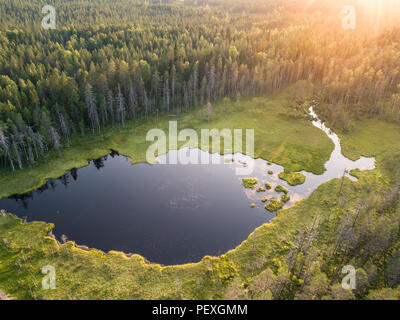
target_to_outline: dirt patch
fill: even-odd
[[[16,298],[10,297],[6,294],[0,290],[0,300],[13,300]]]

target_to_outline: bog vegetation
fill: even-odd
[[[294,83],[313,89],[315,102],[325,106],[318,111],[334,128],[346,131],[352,130],[352,120],[362,116],[376,116],[398,122],[400,118],[399,30],[391,29],[369,38],[371,21],[367,21],[368,28],[364,30],[361,18],[357,32],[348,32],[341,27],[341,21],[333,12],[340,11],[340,3],[331,8],[322,0],[307,6],[303,0],[279,1],[255,1],[251,6],[240,1],[162,1],[124,0],[113,2],[103,0],[85,1],[68,0],[47,2],[55,5],[57,12],[57,30],[42,30],[40,9],[44,2],[39,0],[25,1],[2,0],[0,8],[0,150],[1,166],[17,169],[32,165],[51,149],[59,150],[70,145],[71,136],[95,133],[107,126],[126,126],[128,121],[152,118],[165,114],[181,115],[197,108],[206,108],[210,112],[210,103],[276,92]],[[299,117],[295,111],[287,117]]]
[[[28,180],[30,189],[39,183],[32,177],[54,170],[76,164],[77,158],[105,152],[116,145],[134,158],[141,146],[138,135],[129,137],[108,132],[111,127],[122,131],[127,127],[149,128],[151,120],[171,116],[180,118],[188,126],[196,122],[195,117],[204,116],[206,124],[214,120],[221,126],[228,117],[238,127],[256,126],[265,137],[256,147],[257,154],[285,165],[288,173],[307,169],[321,173],[322,159],[329,154],[329,145],[318,144],[319,148],[311,149],[307,143],[316,144],[308,130],[305,150],[300,148],[298,139],[306,136],[306,126],[297,126],[311,103],[320,117],[341,136],[343,152],[353,160],[362,156],[376,156],[377,168],[370,172],[352,172],[359,180],[335,179],[321,186],[307,199],[286,210],[281,210],[271,224],[262,225],[237,248],[219,257],[206,257],[198,264],[165,267],[147,264],[142,257],[82,250],[70,242],[60,244],[46,236],[53,226],[40,222],[26,223],[4,211],[0,211],[0,289],[11,297],[37,299],[133,299],[400,299],[400,211],[399,207],[400,173],[400,26],[390,25],[390,17],[399,18],[392,5],[381,11],[379,30],[376,18],[358,6],[357,30],[343,30],[338,14],[343,6],[354,1],[262,0],[247,1],[231,0],[144,1],[140,0],[75,0],[45,1],[57,7],[57,30],[42,30],[40,9],[44,0],[0,0],[0,165],[6,179],[0,185],[16,190]],[[58,269],[57,290],[41,291],[41,267],[50,263]],[[341,288],[342,267],[349,264],[357,268],[357,290],[347,291]],[[263,198],[267,210],[275,211],[290,199],[285,188],[278,186],[282,200]],[[289,107],[272,98],[286,88],[294,88],[293,95],[300,97]],[[37,168],[33,165],[51,151],[61,153],[56,166]],[[10,171],[32,166],[31,174],[22,176]],[[268,114],[273,114],[272,131],[263,131]],[[252,96],[268,95],[271,103],[262,103]],[[258,182],[244,179],[243,185],[253,189]],[[219,110],[210,119],[210,106],[218,106]],[[301,157],[301,168],[288,161]],[[93,143],[77,143],[82,135]],[[245,108],[239,108],[242,98],[248,98]],[[302,177],[297,175],[292,183],[301,183]],[[103,139],[97,132],[107,132]]]

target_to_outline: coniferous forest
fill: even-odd
[[[232,1],[233,6],[223,1],[207,2],[202,7],[188,1],[185,6],[176,6],[174,2],[144,1],[63,1],[57,5],[59,32],[50,32],[41,28],[41,17],[37,9],[42,1],[11,1],[2,1],[1,11],[0,64],[0,132],[2,165],[18,169],[31,165],[49,150],[69,146],[70,136],[90,134],[106,126],[125,125],[125,121],[153,117],[162,113],[183,114],[206,104],[228,98],[249,97],[276,92],[288,86],[302,81],[313,87],[319,100],[328,105],[323,114],[334,127],[344,131],[351,130],[352,119],[361,116],[377,116],[396,122],[400,121],[400,104],[399,35],[394,28],[372,38],[367,28],[356,33],[344,32],[338,19],[332,28],[332,18],[310,7],[304,11],[304,1],[260,1],[260,11],[256,1],[250,9],[239,1]],[[366,25],[372,22],[366,19]]]
[[[400,23],[400,3],[395,0],[251,0],[0,0],[0,198],[28,192],[76,167],[82,167],[82,161],[105,155],[103,151],[112,148],[134,158],[134,148],[129,149],[130,140],[115,135],[131,130],[139,133],[133,139],[140,139],[140,133],[163,119],[175,119],[198,129],[202,123],[256,129],[256,139],[266,140],[256,144],[256,155],[283,166],[287,176],[303,171],[322,174],[333,147],[330,141],[311,132],[307,110],[311,104],[321,120],[341,138],[343,155],[354,161],[362,157],[375,157],[377,166],[371,171],[355,170],[320,186],[306,199],[278,213],[270,226],[262,225],[238,247],[220,258],[207,257],[196,264],[164,269],[135,256],[131,260],[109,254],[105,264],[96,256],[82,255],[68,240],[48,244],[51,227],[20,220],[3,210],[0,214],[0,296],[27,299],[263,299],[400,299]],[[53,292],[40,291],[40,264],[49,256],[61,267],[65,267],[58,289]],[[110,281],[115,286],[127,281],[132,286],[114,291],[93,283],[86,283],[84,274],[69,274],[77,265],[91,270],[105,282]],[[356,265],[357,289],[341,290],[341,267],[348,264]],[[48,3],[57,9],[57,30],[43,30],[41,8]],[[343,29],[341,8],[352,3],[357,10],[357,27],[353,30]],[[99,148],[92,153],[82,151],[84,141]],[[269,116],[273,117],[276,129],[267,132]],[[268,192],[271,186],[267,183],[257,189],[257,193]],[[18,286],[13,287],[11,274],[18,275]],[[285,188],[284,194],[281,205],[291,200]],[[134,275],[127,276],[127,270],[136,270]],[[29,244],[24,237],[37,240]]]

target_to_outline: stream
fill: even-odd
[[[0,207],[21,217],[27,217],[27,221],[43,221],[55,224],[54,234],[59,240],[63,234],[78,244],[100,249],[106,252],[113,250],[139,254],[152,262],[167,265],[180,264],[199,261],[206,255],[218,256],[239,245],[257,227],[272,220],[276,215],[264,209],[264,204],[260,201],[263,197],[280,199],[281,194],[274,191],[275,186],[280,185],[289,190],[290,201],[285,204],[284,208],[290,207],[300,200],[308,197],[319,185],[332,179],[342,177],[345,170],[349,171],[353,169],[370,170],[375,168],[375,159],[362,157],[356,161],[351,161],[342,155],[339,137],[321,122],[311,107],[309,111],[314,118],[313,125],[325,132],[335,145],[324,174],[320,175],[302,171],[306,178],[305,184],[295,186],[291,186],[277,176],[284,168],[261,159],[252,160],[248,157],[241,154],[232,155],[232,161],[226,161],[226,156],[212,155],[202,150],[183,148],[159,157],[156,165],[140,164],[132,165],[130,159],[115,152],[99,159],[89,161],[88,166],[71,170],[58,179],[48,180],[45,185],[34,191],[0,200]],[[196,157],[219,157],[221,161],[219,165],[166,165],[169,156],[175,156],[174,153],[184,153]],[[264,192],[243,188],[242,177],[235,175],[235,169],[253,162],[254,166],[252,177],[257,178],[261,187],[267,181],[273,188]],[[256,208],[250,208],[252,203],[256,204]],[[268,170],[272,170],[274,174],[268,174]],[[356,179],[346,173],[352,180]]]

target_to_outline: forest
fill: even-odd
[[[351,172],[358,180],[357,184],[346,178],[334,179],[323,185],[307,199],[278,215],[271,226],[260,226],[238,248],[218,257],[207,257],[197,264],[173,268],[145,264],[144,259],[133,256],[130,261],[113,252],[105,258],[80,252],[74,245],[54,243],[42,236],[51,232],[51,226],[37,223],[29,224],[0,211],[0,234],[7,234],[0,243],[0,271],[17,270],[19,290],[0,273],[0,280],[6,281],[3,289],[20,298],[35,299],[91,298],[186,299],[400,299],[400,142],[400,5],[397,1],[388,0],[377,18],[375,6],[363,7],[358,0],[256,0],[252,1],[230,0],[47,0],[0,0],[0,173],[7,175],[31,168],[54,152],[62,159],[64,150],[73,149],[78,138],[96,139],[107,129],[141,128],[161,117],[175,117],[186,124],[211,106],[239,105],[248,98],[267,97],[273,101],[293,89],[301,94],[278,114],[291,121],[304,119],[304,108],[312,103],[318,114],[342,139],[344,152],[353,160],[363,156],[376,156],[377,168],[372,172]],[[66,265],[64,279],[75,279],[77,284],[66,281],[66,291],[41,292],[35,284],[40,275],[33,276],[33,266],[40,265],[46,257],[51,257],[61,265]],[[343,291],[339,281],[342,268],[348,261],[357,266],[357,290]],[[44,30],[41,26],[42,15],[40,9],[45,4],[53,4],[57,9],[57,30]],[[343,30],[340,9],[353,2],[358,11],[356,30]],[[105,288],[106,279],[130,284],[132,289],[123,286],[115,291]],[[220,118],[233,117],[236,109],[228,107]],[[84,279],[99,275],[99,280],[86,283]],[[82,271],[72,272],[76,265],[82,266]],[[133,269],[138,272],[124,278]]]
[[[166,3],[125,0],[112,4],[108,1],[62,1],[58,5],[58,32],[41,29],[40,1],[20,1],[4,0],[0,9],[2,20],[0,26],[0,119],[1,165],[15,170],[32,165],[50,150],[69,147],[71,136],[95,133],[107,126],[125,126],[128,121],[138,121],[164,114],[179,115],[224,99],[230,100],[273,93],[291,85],[301,83],[312,90],[318,102],[325,105],[323,116],[335,128],[345,131],[351,130],[352,119],[362,116],[376,116],[396,122],[400,121],[400,104],[399,35],[397,29],[390,28],[373,38],[361,27],[357,33],[346,32],[338,22],[331,28],[332,19],[310,9],[304,13],[301,1],[262,1],[266,13],[254,14],[250,8],[237,15],[241,5],[232,6],[232,14],[219,8],[220,3],[211,1],[208,6],[195,6],[189,2],[184,6]]]

